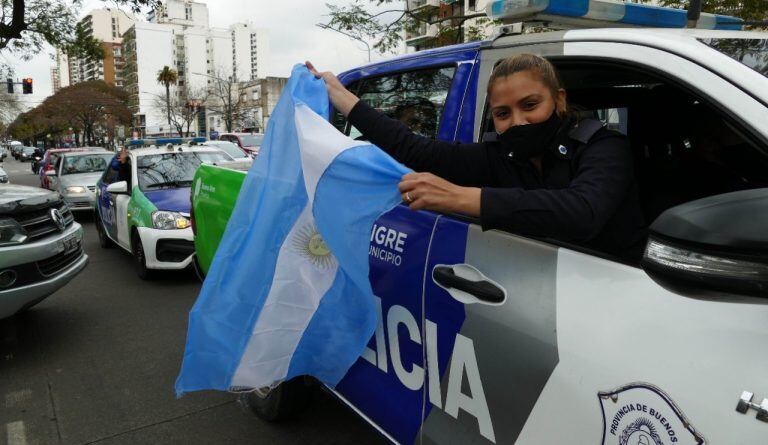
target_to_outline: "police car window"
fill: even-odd
[[[111,184],[117,180],[117,176],[118,174],[117,170],[113,170],[112,167],[108,167],[104,172],[104,173],[101,177],[101,181],[105,184]],[[111,157],[109,162],[113,162],[112,161]]]
[[[443,108],[452,83],[455,67],[444,67],[440,68],[400,73],[387,76],[365,79],[354,85],[360,98],[373,107],[387,115],[404,123],[414,132],[432,138],[436,138],[443,113]],[[337,114],[334,124],[352,138],[358,138],[362,135],[356,128],[346,125],[345,119],[341,118]]]
[[[187,187],[191,185],[196,170],[203,163],[210,163],[232,159],[222,152],[173,152],[154,155],[147,155],[138,157],[137,169],[140,189],[144,191],[159,190],[165,188]]]
[[[698,39],[703,43],[712,48],[713,48],[739,62],[768,77],[768,39],[720,38],[711,38],[709,39]]]

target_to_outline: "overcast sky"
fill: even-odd
[[[198,0],[208,5],[211,27],[225,27],[235,22],[250,21],[257,27],[268,29],[270,34],[270,56],[268,75],[288,76],[293,65],[306,60],[312,61],[319,69],[337,72],[366,63],[368,55],[364,45],[335,32],[318,28],[314,24],[327,21],[325,3],[348,4],[350,0]],[[33,107],[52,93],[50,68],[56,64],[52,58],[53,51],[49,49],[46,53],[41,53],[28,62],[0,53],[0,58],[14,67],[18,78],[30,77],[34,78],[34,94],[19,97]],[[94,9],[113,5],[110,1],[86,0],[81,16]],[[372,49],[372,61],[392,56],[382,56]]]

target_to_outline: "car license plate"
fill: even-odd
[[[60,241],[60,245],[62,246],[64,253],[69,253],[78,249],[79,245],[79,241],[76,235],[74,234],[67,237]]]

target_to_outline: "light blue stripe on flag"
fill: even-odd
[[[242,187],[238,200],[198,299],[190,314],[187,342],[181,371],[176,383],[177,394],[197,390],[273,386],[296,375],[312,375],[333,387],[362,352],[377,323],[368,276],[368,251],[370,231],[375,219],[400,201],[397,184],[407,170],[376,147],[347,138],[328,123],[328,104],[325,86],[302,65],[296,65],[271,119],[264,144]]]

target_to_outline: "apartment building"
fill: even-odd
[[[117,86],[123,86],[122,71],[124,64],[124,59],[122,55],[122,36],[126,30],[130,28],[135,21],[134,15],[116,8],[104,8],[91,11],[80,22],[88,34],[100,42],[104,53],[103,60],[90,60],[79,58],[70,58],[62,57],[57,60],[57,68],[61,77],[66,70],[68,80],[67,85],[91,80],[103,80],[108,83]]]
[[[249,82],[265,75],[268,57],[268,36],[265,30],[255,29],[250,23],[235,23],[226,28],[210,28],[207,6],[203,3],[187,0],[168,0],[159,8],[149,15],[149,22],[137,22],[124,34],[123,49],[126,62],[123,73],[135,119],[135,130],[144,135],[158,135],[172,132],[168,125],[166,114],[158,104],[158,97],[165,98],[165,87],[157,82],[157,73],[166,65],[178,71],[179,80],[173,88],[174,100],[183,102],[197,100],[216,78],[232,78],[238,81]],[[202,134],[208,132],[207,119],[201,118],[193,127],[193,131]]]
[[[422,17],[427,21],[421,23],[413,29],[405,31],[405,41],[408,51],[416,51],[490,37],[493,30],[492,23],[484,16],[468,19],[464,17],[484,12],[485,2],[478,0],[406,0],[406,5],[410,11]]]

